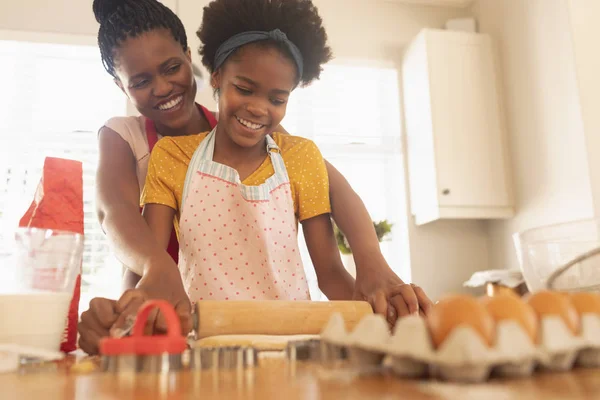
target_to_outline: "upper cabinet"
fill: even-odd
[[[412,213],[418,225],[441,219],[495,219],[512,217],[514,212],[507,147],[500,91],[499,73],[496,65],[492,43],[489,36],[480,34],[427,29],[422,31],[410,45],[405,54],[402,73],[403,77],[404,98]]]

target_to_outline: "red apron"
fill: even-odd
[[[149,152],[152,152],[154,146],[158,140],[158,136],[154,122],[151,120],[146,118],[145,129],[149,147]],[[178,263],[179,245],[176,234],[174,229],[173,229],[167,251],[176,263]],[[213,114],[208,109],[198,104],[196,104],[208,122],[212,130],[217,124],[217,120]]]

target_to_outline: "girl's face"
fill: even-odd
[[[193,117],[195,110],[196,85],[192,70],[190,50],[184,51],[181,46],[166,29],[156,29],[135,37],[126,39],[115,52],[115,67],[117,74],[116,82],[129,98],[140,113],[155,122],[158,128],[165,127],[171,130],[183,129]]]
[[[286,109],[289,96],[296,84],[296,65],[275,47],[255,44],[249,44],[239,49],[236,54],[230,57],[220,69],[213,74],[213,86],[219,90],[219,128],[238,146],[248,148],[263,144],[265,136],[273,132],[285,116]]]

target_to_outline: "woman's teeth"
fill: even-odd
[[[180,96],[166,103],[160,105],[157,107],[161,110],[167,111],[173,108],[179,104],[183,100],[183,96]]]
[[[260,128],[264,127],[264,125],[258,124],[253,123],[244,119],[237,117],[235,118],[243,125],[251,129],[256,130],[260,129]]]

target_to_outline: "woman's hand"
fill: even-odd
[[[91,355],[98,354],[99,348],[99,341],[104,337],[109,336],[110,329],[116,321],[119,315],[116,307],[117,301],[104,298],[95,298],[90,301],[88,310],[82,313],[80,321],[78,325],[79,339],[79,346],[82,350]]]
[[[82,314],[78,329],[80,335],[79,344],[80,348],[89,354],[97,354],[99,350],[99,341],[106,336],[120,337],[128,333],[131,329],[138,311],[144,302],[150,299],[163,299],[172,304],[180,319],[182,335],[187,335],[192,329],[191,305],[182,283],[178,270],[172,267],[168,268],[157,268],[148,266],[149,273],[142,278],[135,289],[131,289],[124,292],[118,301],[102,298],[94,298],[90,303],[89,309]],[[148,335],[165,333],[167,329],[166,321],[160,312],[155,309],[148,318],[144,334]],[[162,261],[157,260],[158,264],[166,262],[174,264],[173,260],[169,257]]]
[[[88,354],[94,355],[99,353],[99,343],[102,338],[110,336],[121,337],[130,332],[136,316],[139,309],[145,301],[154,298],[141,289],[132,289],[125,292],[118,301],[104,298],[94,298],[90,303],[89,309],[83,313],[78,327],[79,335],[79,347]],[[186,296],[173,304],[176,312],[180,319],[183,336],[187,335],[192,330],[191,306]],[[149,335],[166,333],[167,329],[164,317],[158,311],[153,311],[148,318],[144,334]]]
[[[158,247],[146,261],[143,266],[144,273],[134,289],[126,290],[117,303],[117,311],[119,316],[111,331],[113,335],[119,336],[122,331],[127,329],[142,304],[148,299],[160,299],[165,300],[172,304],[180,318],[183,335],[187,334],[192,328],[191,305],[183,284],[178,267],[166,250],[171,234],[175,210],[170,207],[158,204],[148,204],[144,207],[143,214]],[[146,334],[165,333],[167,328],[166,322],[157,309],[149,315],[146,327]]]
[[[139,309],[145,301],[152,299],[160,299],[168,301],[174,308],[180,320],[182,335],[187,335],[192,329],[191,304],[181,282],[180,276],[170,276],[165,273],[160,276],[154,276],[148,275],[142,278],[135,289],[131,289],[124,292],[116,305],[116,309],[118,316],[110,331],[112,336],[122,336],[122,333],[128,331]],[[154,310],[148,317],[144,334],[149,335],[166,333],[167,329],[167,325],[163,315],[158,310]]]

